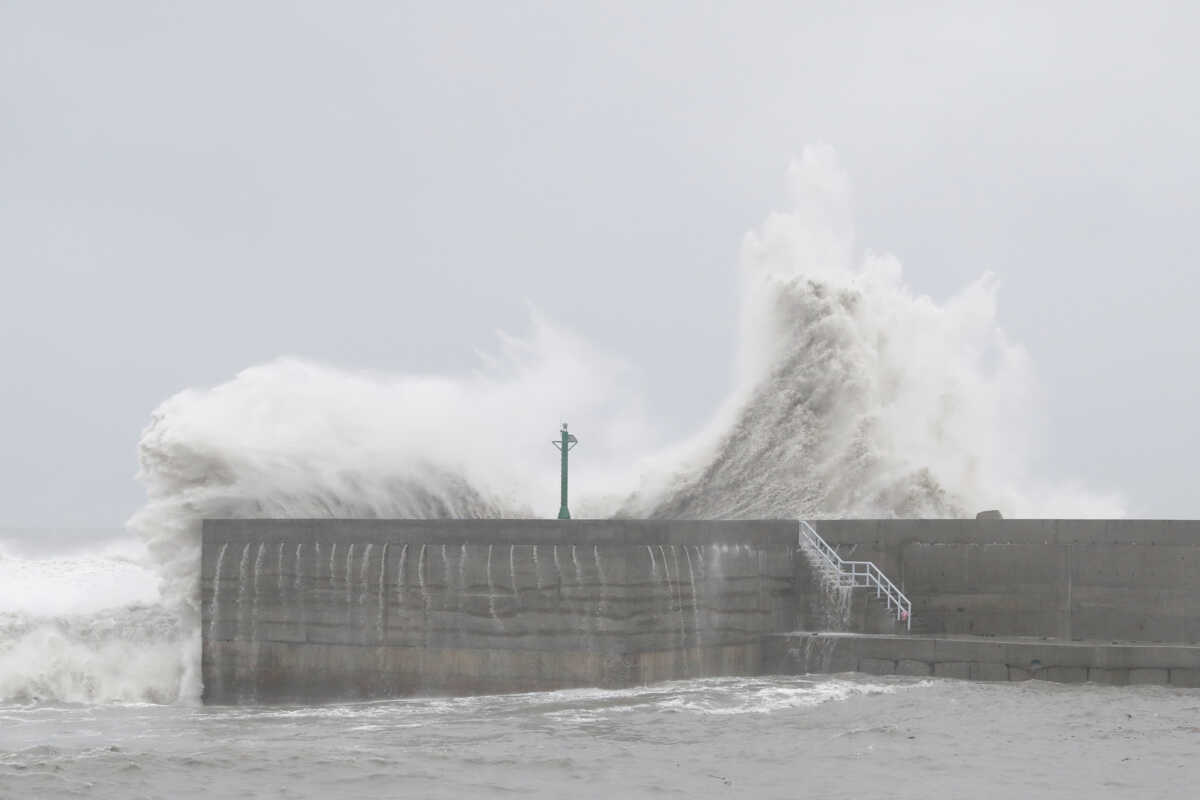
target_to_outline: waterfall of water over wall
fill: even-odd
[[[816,595],[817,601],[814,608],[809,609],[809,625],[815,625],[820,631],[846,631],[848,627],[853,597],[853,589],[839,581],[836,569],[832,569],[824,558],[809,541],[801,539],[800,552],[815,579],[812,583],[819,585],[820,590]]]

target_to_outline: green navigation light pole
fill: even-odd
[[[563,422],[561,430],[561,440],[552,440],[552,444],[561,452],[561,501],[558,519],[570,519],[570,513],[568,509],[568,454],[578,442],[577,438],[567,432],[567,424]]]

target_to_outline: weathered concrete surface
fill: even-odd
[[[778,633],[803,629],[890,634],[904,631],[869,591],[856,591],[849,604],[832,611],[811,566],[798,551],[795,521],[485,520],[211,520],[204,523],[201,580],[204,696],[207,702],[297,701],[426,693],[498,692],[596,685],[621,686],[676,678],[800,669],[781,654]],[[1005,520],[819,521],[814,526],[846,558],[875,561],[913,600],[915,631],[937,636],[886,637],[852,646],[835,637],[796,640],[806,669],[942,675],[981,680],[1043,679],[1200,685],[1200,664],[1190,661],[1192,650],[1103,644],[1110,641],[1182,643],[1200,642],[1200,522]]]
[[[815,529],[846,558],[873,561],[913,600],[916,631],[930,633],[1052,637],[1062,640],[1109,640],[1163,642],[1200,642],[1200,521],[1094,520],[982,520],[831,520],[814,522]],[[808,598],[800,597],[800,616]],[[853,630],[870,630],[855,624]]]
[[[1035,679],[1072,683],[1091,682],[1118,685],[1154,683],[1181,686],[1200,686],[1200,646],[1187,644],[1170,645],[1135,643],[1078,642],[1009,638],[911,636],[838,633],[797,632],[765,635],[763,647],[763,669],[766,674],[795,674],[861,671],[872,674],[924,675],[986,681],[1026,680]]]
[[[317,520],[211,520],[204,522],[201,585],[203,640],[202,668],[206,702],[299,701],[428,693],[476,693],[587,686],[624,686],[665,679],[759,672],[762,634],[794,628],[794,522],[724,522],[500,520],[445,521]]]

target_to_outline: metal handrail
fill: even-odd
[[[904,594],[873,562],[844,560],[817,532],[808,521],[799,520],[799,544],[802,548],[807,543],[822,559],[824,572],[841,587],[856,588],[875,588],[877,598],[886,598],[888,610],[895,609],[897,621],[905,621],[907,630],[911,631],[912,615],[912,603]]]

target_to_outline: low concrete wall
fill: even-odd
[[[1110,640],[1164,642],[1200,642],[1200,521],[952,520],[830,520],[813,523],[820,534],[846,558],[873,561],[905,591],[914,604],[915,632],[1051,637],[1062,640]],[[818,629],[802,618],[801,627]]]
[[[794,522],[582,521],[207,520],[204,524],[201,581],[205,702],[302,701],[428,693],[479,693],[586,686],[624,686],[674,678],[757,673],[763,633],[794,629]]]
[[[956,678],[987,681],[1017,681],[1035,679],[1072,683],[1092,682],[1116,685],[1163,684],[1185,687],[1200,687],[1200,645],[1113,644],[971,637],[953,638],[795,632],[764,637],[764,670],[774,674],[795,674],[856,672]]]

